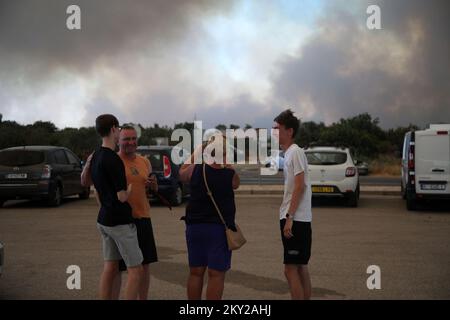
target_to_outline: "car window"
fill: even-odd
[[[146,150],[145,152],[139,152],[138,150],[138,154],[145,157],[150,161],[152,168],[153,171],[162,171],[163,169],[163,156],[161,152],[154,150],[156,151],[150,150],[151,151]]]
[[[66,150],[66,154],[70,164],[73,164],[80,165],[80,160],[78,159],[77,158],[72,152]]]
[[[343,152],[322,152],[319,151],[315,152],[306,152],[306,156],[308,161],[308,164],[313,165],[337,165],[345,163],[347,160],[347,154]]]
[[[58,150],[54,152],[54,157],[56,165],[57,164],[68,164],[68,162],[64,151],[62,150]]]
[[[0,152],[0,165],[7,166],[15,167],[36,165],[45,162],[45,156],[44,152],[40,151],[22,150],[6,150]]]

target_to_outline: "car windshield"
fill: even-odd
[[[0,165],[13,167],[28,166],[39,164],[44,162],[45,158],[44,152],[40,151],[20,150],[6,150],[0,152]]]
[[[337,165],[345,163],[347,160],[347,154],[343,152],[332,152],[316,151],[312,151],[310,152],[306,152],[306,156],[308,161],[308,164],[313,165]]]

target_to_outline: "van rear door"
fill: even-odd
[[[449,130],[430,129],[422,131],[416,131],[415,154],[416,193],[427,194],[450,194],[450,137]]]

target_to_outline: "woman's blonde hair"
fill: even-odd
[[[223,156],[226,157],[227,145],[227,140],[226,136],[222,133],[215,133],[215,134],[209,137],[207,141],[203,143],[202,152],[204,152],[205,148],[209,145],[215,142],[218,137],[220,137],[224,140],[222,140],[223,146]],[[211,155],[214,159],[215,157],[215,150],[216,149],[212,150]],[[204,163],[204,158],[203,161]]]

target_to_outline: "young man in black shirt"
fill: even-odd
[[[142,265],[143,257],[138,242],[136,228],[132,218],[132,210],[127,200],[132,188],[131,184],[127,186],[124,164],[114,150],[118,142],[120,131],[119,122],[115,116],[108,114],[97,116],[96,123],[96,129],[102,138],[102,146],[94,152],[91,162],[91,178],[96,189],[101,206],[98,216],[97,225],[103,240],[104,267],[100,282],[100,299],[111,299],[114,278],[118,271],[118,261],[123,259],[127,265],[128,275],[125,297],[127,299],[137,299],[139,284],[142,274]]]

